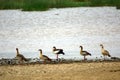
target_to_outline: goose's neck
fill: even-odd
[[[53,52],[54,51],[57,49],[53,48]]]
[[[19,55],[19,50],[15,50],[17,51],[17,55]]]
[[[101,50],[104,50],[104,46],[100,47],[103,49]]]
[[[40,56],[42,56],[42,51],[40,51]]]
[[[83,47],[82,46],[80,51],[82,52],[83,51]]]

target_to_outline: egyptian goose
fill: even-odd
[[[24,61],[28,61],[21,53],[20,55],[18,48],[16,48],[17,53],[16,56],[16,57],[19,61],[20,62],[24,63],[22,62]]]
[[[87,58],[85,58],[86,56],[90,55],[91,57],[91,54],[89,52],[85,51],[83,51],[83,47],[81,46],[79,47],[81,48],[80,53],[83,57],[84,56],[84,60],[87,60]]]
[[[102,47],[101,52],[104,57],[104,61],[105,60],[105,56],[111,57],[111,56],[107,50],[105,50],[103,45],[101,44],[100,43],[101,49]]]
[[[63,49],[56,49],[55,45],[53,48],[53,53],[57,55],[57,61],[58,59],[58,55],[61,54],[65,55],[65,52],[64,54]]]
[[[46,61],[52,61],[50,58],[45,55],[42,55],[42,49],[37,50],[40,51],[40,59],[44,60],[44,63],[46,63]]]

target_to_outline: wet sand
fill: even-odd
[[[68,63],[70,64],[65,63],[61,64],[36,64],[32,65],[34,64],[28,65],[18,65],[0,66],[0,80],[119,80],[120,78],[120,62],[92,62],[88,63],[80,62],[76,62],[72,63]]]

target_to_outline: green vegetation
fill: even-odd
[[[91,0],[91,6],[120,6],[120,0]]]
[[[58,8],[73,7],[79,7],[84,6],[88,7],[89,6],[115,6],[120,9],[120,0],[0,0],[0,9],[21,9],[25,11],[36,11],[43,10],[47,10],[51,8]]]

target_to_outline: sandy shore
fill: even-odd
[[[66,64],[67,63],[59,64],[43,64],[27,65],[20,65],[4,66],[0,66],[0,80],[119,80],[120,78],[120,62],[100,62],[82,63],[76,62],[78,63],[74,63]]]

